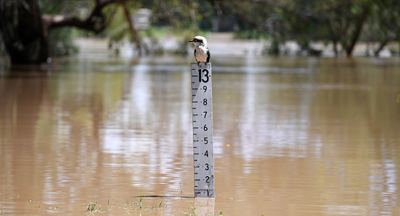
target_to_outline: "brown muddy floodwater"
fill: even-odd
[[[129,61],[108,59],[54,60],[50,69],[16,67],[11,70],[4,61],[0,62],[0,199],[0,214],[9,215],[86,215],[89,209],[107,212],[92,212],[92,215],[177,215],[210,213],[228,215],[305,215],[400,215],[400,59],[336,59],[256,57],[258,56],[215,57],[213,65],[214,139],[216,193],[215,203],[201,204],[193,198],[135,198],[140,195],[181,196],[193,196],[193,162],[191,116],[190,59],[171,57],[143,58]]]

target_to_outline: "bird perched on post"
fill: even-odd
[[[210,59],[210,54],[209,50],[207,46],[207,41],[205,37],[201,36],[196,36],[192,39],[194,40],[190,40],[189,43],[192,43],[196,45],[195,49],[194,50],[194,55],[197,63],[199,66],[199,63],[208,63]]]

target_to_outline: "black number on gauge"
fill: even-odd
[[[209,80],[209,71],[207,69],[203,69],[201,72],[201,69],[199,69],[198,71],[199,73],[199,77],[198,75],[199,79],[199,83],[200,82],[204,81],[202,82],[207,83]],[[202,72],[205,72],[205,76],[204,74],[205,79],[203,78],[202,80],[201,73]]]

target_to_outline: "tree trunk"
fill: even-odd
[[[335,56],[336,57],[340,56],[339,55],[338,49],[337,47],[337,43],[338,41],[335,33],[331,24],[331,21],[327,18],[326,20],[329,31],[330,31],[331,39],[333,43],[333,48]]]
[[[142,53],[141,50],[141,46],[139,36],[137,31],[134,26],[134,25],[131,20],[130,17],[129,11],[126,5],[126,4],[125,0],[122,0],[121,3],[123,7],[125,16],[128,23],[130,29],[133,35],[136,45],[138,51],[140,57]]]
[[[364,7],[363,12],[361,17],[357,23],[355,32],[351,39],[349,44],[346,43],[347,40],[345,40],[346,46],[346,51],[347,57],[351,57],[355,46],[361,34],[362,29],[368,17],[370,8],[368,7]]]
[[[43,29],[42,22],[37,2],[37,0],[25,0],[23,5],[21,2],[3,3],[2,7],[0,7],[0,27],[6,48],[10,56],[12,64],[28,64],[44,62],[47,60],[48,54],[48,44],[46,39],[43,34]]]
[[[388,42],[388,40],[387,40],[380,42],[380,44],[378,48],[374,51],[374,55],[375,57],[379,57],[379,54],[386,45]]]

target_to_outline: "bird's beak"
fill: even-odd
[[[195,43],[193,42],[195,41],[192,40],[188,41],[188,43]]]

